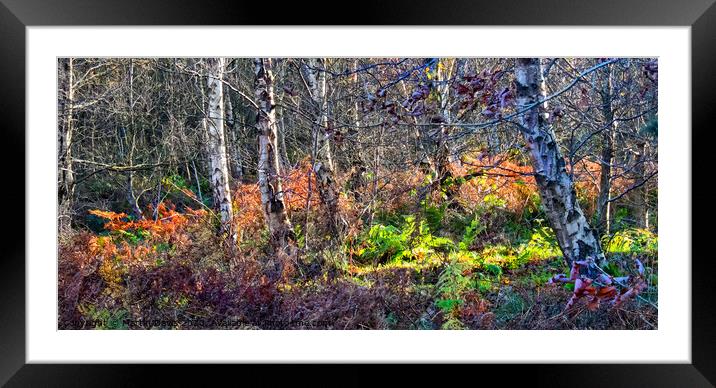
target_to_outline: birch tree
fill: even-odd
[[[131,141],[129,138],[126,127],[122,130],[124,140],[127,144],[126,156],[130,165],[134,163],[134,157],[137,146],[137,127],[135,124],[135,117],[134,110],[136,101],[134,94],[135,68],[134,59],[130,58],[129,62],[128,77],[128,84],[129,90],[127,106],[128,106],[128,119],[126,125],[131,133]],[[144,218],[139,206],[137,197],[134,191],[134,170],[127,170],[127,184],[126,195],[128,204],[131,210],[132,216],[138,219]],[[123,158],[125,155],[125,151],[121,150]]]
[[[270,58],[254,58],[254,86],[256,101],[258,108],[256,125],[259,131],[258,183],[260,188],[263,210],[269,230],[271,244],[275,253],[284,252],[293,238],[292,228],[286,210],[280,174],[280,169],[277,140],[277,129],[274,94],[274,79],[272,71],[272,62]]]
[[[554,131],[550,124],[546,94],[541,63],[539,58],[516,58],[515,69],[516,95],[517,110],[522,113],[519,119],[520,129],[527,146],[545,213],[554,232],[567,264],[571,266],[574,261],[590,261],[600,264],[604,259],[596,232],[590,226],[578,202],[575,187],[565,167],[565,162],[557,143]],[[592,264],[585,268],[588,276],[594,277],[596,270]]]
[[[635,213],[636,225],[641,228],[649,229],[649,219],[648,196],[648,186],[645,184],[648,179],[646,172],[646,160],[648,155],[649,145],[646,141],[642,140],[637,145],[637,153],[636,157],[637,161],[635,167],[635,172],[638,182],[643,182],[642,186],[637,189],[636,194],[636,202],[634,212]]]
[[[58,212],[58,226],[61,231],[70,228],[72,202],[72,198],[74,190],[74,176],[72,166],[72,155],[71,150],[73,130],[73,107],[74,93],[73,58],[63,58],[59,60],[58,78],[59,82],[58,115]]]
[[[214,207],[219,209],[222,226],[222,232],[228,233],[232,240],[236,240],[236,236],[231,225],[233,215],[231,195],[229,187],[229,177],[224,130],[224,107],[223,82],[224,58],[206,58],[208,96],[206,126],[208,142],[208,149],[211,173],[211,182],[213,193]]]
[[[450,108],[448,103],[449,99],[449,81],[452,77],[453,69],[456,63],[455,59],[451,60],[447,59],[433,58],[434,68],[432,73],[434,78],[433,80],[438,97],[438,118],[439,123],[436,156],[437,179],[441,180],[447,178],[450,174],[448,168],[449,164],[457,161],[448,141],[450,133],[450,124],[452,120]]]
[[[360,147],[354,146],[348,151],[348,157],[350,162],[351,170],[349,181],[354,194],[359,200],[358,188],[362,186],[362,176],[365,169]],[[361,118],[361,111],[358,97],[355,98],[352,105],[352,124],[349,128],[347,136],[352,143],[358,143],[358,138],[360,133],[360,129],[363,124]],[[359,77],[359,60],[356,58],[352,60],[352,70],[351,83],[355,93],[362,89]]]
[[[232,151],[228,152],[229,163],[231,166],[230,170],[233,178],[240,183],[243,178],[243,165],[240,142],[237,136],[237,121],[234,115],[234,108],[229,94],[225,95],[226,123],[226,133],[230,135],[230,139],[226,139],[230,147],[226,147]]]
[[[340,229],[340,218],[338,212],[338,206],[339,194],[334,177],[335,167],[332,156],[328,126],[327,86],[326,82],[325,59],[316,59],[312,58],[302,65],[303,76],[306,80],[314,107],[312,136],[313,142],[312,146],[313,170],[316,175],[317,188],[320,197],[328,213],[330,227],[336,235]]]
[[[605,233],[610,233],[611,225],[610,208],[611,182],[612,166],[614,158],[614,144],[617,131],[617,121],[615,117],[613,103],[613,73],[612,66],[608,65],[605,79],[603,81],[602,90],[600,91],[602,114],[604,121],[605,128],[602,134],[602,151],[600,159],[600,174],[599,193],[597,201],[597,218],[598,222],[597,227]]]

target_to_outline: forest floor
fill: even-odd
[[[342,210],[350,225],[339,242],[321,225],[322,213],[317,204],[310,213],[304,213],[306,184],[300,172],[287,179],[288,202],[295,234],[295,250],[275,258],[271,255],[255,185],[241,185],[234,194],[240,242],[233,246],[215,232],[216,222],[210,211],[161,204],[155,212],[147,211],[146,219],[134,220],[124,214],[107,211],[91,211],[89,216],[102,228],[75,230],[61,235],[59,258],[59,329],[657,329],[657,235],[649,231],[622,226],[602,240],[609,264],[604,271],[616,279],[643,279],[645,285],[639,294],[616,304],[612,294],[600,299],[571,284],[553,280],[569,272],[550,229],[542,225],[535,190],[518,178],[503,186],[487,178],[455,182],[456,187],[414,205],[416,180],[404,179],[406,187],[383,186],[382,190],[400,192],[368,222],[353,214],[350,201],[343,197]],[[175,197],[194,195],[180,182],[169,182],[178,189]],[[472,198],[481,187],[490,189],[488,195]],[[615,290],[617,296],[630,292],[628,284]]]

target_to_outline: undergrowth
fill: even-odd
[[[235,226],[240,238],[235,247],[216,234],[216,216],[196,195],[197,188],[171,177],[165,180],[172,200],[187,201],[177,208],[168,200],[146,210],[143,219],[134,219],[123,213],[100,210],[89,211],[100,230],[76,231],[62,237],[59,250],[59,325],[60,329],[424,329],[525,329],[624,328],[655,329],[658,276],[658,237],[645,229],[624,228],[604,237],[602,243],[608,262],[604,273],[617,280],[634,274],[635,259],[640,263],[646,288],[636,297],[614,309],[589,309],[590,303],[577,303],[567,312],[564,303],[575,295],[575,283],[551,284],[562,273],[568,272],[552,230],[540,220],[539,200],[531,177],[478,176],[467,180],[456,167],[453,180],[414,206],[423,177],[418,174],[400,175],[397,180],[380,182],[391,201],[380,204],[371,218],[355,210],[355,200],[342,194],[339,205],[347,226],[340,247],[324,238],[328,230],[320,223],[324,211],[315,194],[308,196],[308,165],[302,164],[285,176],[287,205],[300,251],[296,261],[281,266],[283,274],[267,263],[268,230],[264,227],[257,185],[241,185],[235,189]],[[595,199],[589,185],[579,183],[581,201]],[[522,167],[514,164],[511,168],[518,172]]]

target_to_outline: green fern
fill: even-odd
[[[561,256],[562,254],[557,244],[555,235],[551,228],[544,226],[534,230],[529,240],[518,248],[517,263],[518,265],[522,265],[534,260],[543,260],[550,259]]]
[[[481,223],[479,217],[475,216],[470,223],[466,228],[461,241],[459,244],[459,249],[463,251],[469,250],[478,235],[484,231],[485,229],[484,225]]]
[[[434,254],[438,251],[450,251],[456,249],[453,241],[447,238],[433,235],[426,221],[422,219],[417,228],[417,235],[415,218],[411,216],[405,216],[401,228],[391,225],[376,224],[372,226],[368,232],[359,242],[360,248],[357,254],[361,261],[384,262],[399,262],[405,260],[412,260],[416,258]]]
[[[628,229],[617,232],[610,236],[605,236],[602,241],[605,251],[612,254],[633,254],[655,256],[658,254],[658,239],[655,234],[645,229]]]
[[[431,230],[436,231],[442,227],[442,223],[444,218],[447,207],[447,201],[438,206],[431,205],[424,201],[423,202],[423,216],[426,221],[428,226]]]

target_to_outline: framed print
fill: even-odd
[[[160,1],[95,3],[4,0],[0,9],[6,139],[7,209],[24,209],[8,222],[11,238],[3,262],[2,381],[12,385],[130,384],[157,370],[175,373],[175,368],[153,364],[221,363],[226,374],[239,364],[272,374],[257,363],[462,363],[475,370],[514,376],[513,368],[526,368],[519,380],[545,385],[712,386],[715,381],[711,259],[694,248],[707,240],[708,226],[694,224],[709,204],[695,185],[708,179],[706,125],[712,111],[715,8],[711,1],[656,4],[635,0],[616,4],[548,2],[455,3],[451,8],[419,3],[357,4],[346,26],[329,26],[310,11],[291,5],[269,11],[261,4],[203,5]],[[197,366],[182,366],[195,380],[205,382]],[[257,24],[256,15],[271,15]]]

